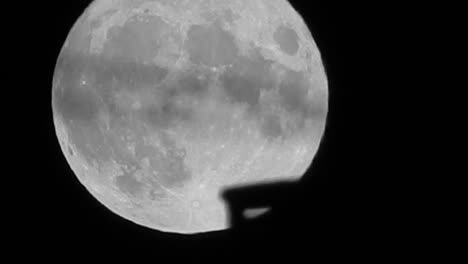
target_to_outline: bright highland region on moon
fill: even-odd
[[[229,228],[229,214],[220,193],[228,187],[283,180],[299,180],[311,163],[323,135],[327,111],[328,93],[327,82],[319,52],[309,30],[300,16],[286,0],[98,0],[90,5],[72,28],[58,58],[53,81],[52,104],[57,135],[62,150],[78,179],[94,197],[113,212],[135,223],[162,231],[178,233],[196,233]]]

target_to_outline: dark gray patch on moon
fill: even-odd
[[[99,101],[92,87],[88,84],[82,85],[81,77],[87,63],[81,60],[76,62],[70,57],[66,56],[60,57],[57,63],[55,74],[59,80],[59,87],[54,87],[53,94],[53,103],[54,111],[60,115],[64,120],[89,121],[93,121],[100,110]]]
[[[323,121],[326,115],[326,94],[317,82],[312,82],[306,78],[306,73],[288,70],[280,82],[278,89],[278,95],[279,95],[282,107],[291,114],[299,117],[296,124],[296,128],[303,128],[306,120]],[[309,91],[313,94],[310,98],[308,95]]]
[[[206,93],[208,89],[208,84],[201,81],[194,75],[186,75],[179,79],[175,85],[175,89],[178,93],[182,94],[186,94],[192,96],[200,95]]]
[[[124,174],[115,178],[115,183],[118,188],[124,193],[128,194],[134,197],[141,193],[143,189],[144,185],[140,182],[132,175],[128,173],[124,173]]]
[[[288,71],[283,79],[280,84],[279,89],[279,94],[282,100],[282,103],[285,109],[289,111],[298,112],[302,114],[306,114],[308,102],[306,101],[308,88],[304,77],[302,73],[292,71]]]
[[[159,17],[150,15],[139,15],[141,16],[131,18],[122,26],[115,26],[109,29],[107,35],[107,40],[104,45],[103,54],[106,57],[124,57],[131,61],[146,62],[151,61],[157,54],[157,50],[163,37],[162,31],[168,28],[167,24]]]
[[[87,87],[79,87],[79,80],[69,80],[65,79],[63,82],[62,89],[60,90],[56,89],[54,95],[54,100],[55,108],[60,114],[63,118],[67,120],[85,121],[92,121],[96,116],[100,110],[98,98],[95,96],[94,92]]]
[[[283,133],[283,129],[281,124],[279,116],[271,114],[266,114],[261,122],[261,132],[264,137],[268,139],[276,139],[284,135]]]
[[[218,22],[208,25],[192,25],[187,33],[187,39],[185,43],[185,47],[188,52],[190,59],[194,64],[212,67],[217,67],[231,63],[235,58],[237,56],[238,50],[236,46],[234,37],[229,33],[222,29]]]
[[[158,105],[154,104],[150,106],[145,110],[143,119],[150,125],[155,129],[168,129],[178,121],[189,121],[193,119],[193,110],[176,105],[173,100],[167,100]]]
[[[249,77],[241,76],[231,71],[229,71],[222,76],[222,80],[224,90],[229,98],[233,100],[236,103],[245,103],[252,107],[258,104],[259,99],[260,95],[260,87],[257,80],[255,80],[255,77],[247,78]]]
[[[93,56],[88,58],[89,61],[86,69],[94,79],[95,85],[97,90],[101,91],[101,90],[114,92],[117,90],[122,90],[137,91],[143,88],[151,87],[156,85],[166,78],[169,72],[168,69],[152,64],[143,64],[142,62],[134,61],[123,57],[109,58],[102,56]]]
[[[299,40],[298,36],[296,32],[296,31],[291,28],[284,25],[280,25],[275,31],[273,35],[274,40],[276,41],[282,51],[288,55],[292,56],[296,54],[299,48],[298,40]]]
[[[123,58],[106,58],[98,55],[93,56],[75,53],[68,53],[66,50],[59,58],[56,68],[56,74],[60,79],[60,86],[54,89],[53,103],[56,111],[60,115],[66,120],[75,120],[92,121],[102,110],[106,110],[117,115],[122,115],[118,108],[113,100],[113,95],[117,92],[123,90],[136,91],[156,85],[162,81],[168,74],[168,70],[155,65],[145,65],[141,63],[133,61],[129,61]],[[85,86],[80,82],[83,76],[86,80]]]
[[[325,99],[321,97],[320,99],[313,102],[308,98],[308,94],[309,90],[313,93],[321,90],[321,87],[319,87],[314,83],[307,79],[305,73],[292,71],[288,71],[284,78],[281,81],[278,92],[281,99],[282,105],[285,109],[293,113],[297,113],[306,118],[314,117],[315,116],[324,114],[324,108],[323,103],[319,104],[321,100]]]
[[[198,70],[194,67],[183,71],[177,72],[177,76],[166,85],[163,89],[166,89],[165,94],[167,100],[171,100],[179,96],[188,96],[193,97],[198,99],[202,98],[208,94],[209,88],[210,83],[208,78],[204,72]]]
[[[232,66],[228,67],[225,71],[219,78],[220,83],[223,91],[231,103],[248,104],[249,110],[258,111],[259,109],[259,100],[262,89],[269,90],[273,89],[275,84],[273,75],[271,72],[272,61],[263,58],[258,49],[254,49],[249,57],[239,56],[233,61]]]

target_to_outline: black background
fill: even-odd
[[[95,253],[114,255],[129,253],[155,260],[174,253],[194,257],[203,254],[248,258],[251,254],[264,255],[305,256],[312,260],[320,256],[334,257],[369,256],[375,253],[386,256],[413,250],[413,226],[408,213],[416,208],[407,205],[405,190],[407,172],[399,169],[404,162],[398,140],[402,132],[397,125],[395,103],[389,96],[396,82],[388,75],[405,74],[392,67],[401,62],[396,51],[405,39],[395,27],[398,7],[367,3],[343,3],[348,1],[290,1],[305,19],[321,52],[329,82],[329,112],[325,134],[317,156],[301,182],[297,185],[253,186],[255,196],[243,194],[245,190],[231,190],[227,195],[235,213],[240,208],[259,202],[273,207],[273,213],[252,222],[236,222],[234,229],[192,236],[182,236],[164,233],[136,225],[112,213],[91,196],[75,177],[61,151],[56,138],[52,117],[51,100],[51,88],[54,66],[61,48],[71,27],[87,6],[90,1],[46,1],[35,3],[26,10],[32,13],[20,32],[27,32],[24,52],[29,62],[23,70],[21,82],[30,91],[23,101],[29,120],[25,125],[24,147],[15,155],[22,158],[20,176],[21,185],[26,187],[24,199],[14,199],[21,201],[20,211],[14,221],[21,224],[15,237],[19,246],[27,247],[44,256],[65,254],[89,257]]]

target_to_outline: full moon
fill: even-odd
[[[229,212],[220,194],[229,187],[289,180],[299,180],[311,164],[323,136],[328,108],[328,85],[320,53],[301,15],[285,0],[100,0],[94,2],[86,9],[70,31],[57,60],[53,78],[52,105],[56,133],[62,151],[74,173],[91,195],[111,211],[134,223],[164,232],[191,234],[229,228]]]

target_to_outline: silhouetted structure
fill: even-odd
[[[257,221],[256,219],[246,219],[243,214],[246,209],[266,207],[271,207],[272,209],[266,213],[256,218],[264,219],[269,218],[278,211],[284,209],[285,205],[287,202],[288,198],[291,199],[291,194],[297,193],[297,182],[289,181],[283,181],[281,182],[269,183],[231,188],[224,191],[223,196],[229,206],[230,218],[230,225],[234,228],[240,228],[245,225]]]

